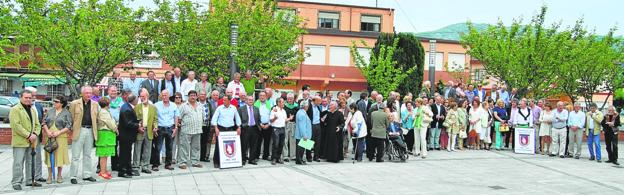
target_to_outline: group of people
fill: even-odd
[[[514,147],[513,132],[516,127],[534,128],[539,138],[536,145],[539,153],[562,157],[569,156],[579,159],[583,133],[587,134],[590,147],[590,160],[601,162],[599,132],[605,132],[609,162],[617,164],[617,129],[620,125],[619,115],[612,106],[604,115],[593,104],[586,114],[576,104],[573,110],[564,109],[564,102],[557,103],[556,108],[541,101],[518,99],[515,88],[509,94],[503,86],[488,93],[480,86],[476,89],[470,84],[466,90],[449,82],[449,86],[439,93],[430,94],[431,85],[425,82],[418,98],[409,93],[402,98],[398,92],[391,92],[386,100],[376,91],[361,93],[358,100],[353,99],[351,90],[339,91],[335,97],[329,91],[312,94],[308,85],[297,94],[291,93],[274,94],[274,90],[266,86],[263,77],[256,77],[248,70],[243,78],[237,73],[227,85],[221,76],[214,85],[208,81],[208,73],[202,73],[199,80],[195,79],[195,72],[190,71],[184,76],[178,67],[166,72],[163,79],[157,79],[153,70],[147,73],[147,79],[139,79],[132,70],[129,78],[122,78],[119,71],[114,71],[103,96],[90,86],[82,86],[80,98],[69,102],[65,96],[53,97],[54,106],[46,111],[35,100],[36,88],[27,88],[19,94],[20,103],[10,110],[14,162],[12,184],[14,189],[20,190],[23,181],[28,186],[41,186],[40,182],[62,182],[62,166],[70,165],[70,183],[77,184],[79,178],[94,183],[92,159],[92,148],[99,159],[96,171],[101,178],[109,180],[112,176],[107,164],[110,157],[112,171],[117,171],[119,177],[129,178],[158,171],[162,165],[168,170],[204,167],[203,162],[211,162],[212,142],[219,143],[220,132],[234,132],[241,137],[242,163],[256,165],[260,159],[270,161],[272,165],[293,161],[297,164],[325,161],[340,162],[353,153],[353,160],[362,161],[365,154],[369,161],[384,162],[384,153],[390,141],[397,143],[404,152],[425,158],[431,150],[491,149],[499,149]],[[220,168],[220,145],[215,144],[212,157],[213,167]],[[311,150],[298,145],[300,141],[315,141]],[[41,172],[42,162],[48,167],[48,178],[44,179]],[[45,159],[40,159],[44,147]],[[69,149],[73,155],[69,161]]]

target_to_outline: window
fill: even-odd
[[[435,59],[435,63],[434,61],[436,71],[441,71],[444,69],[443,62],[444,53],[440,52],[436,52]],[[424,66],[424,70],[429,70],[430,53],[429,52],[425,52],[425,57],[424,55],[425,61]]]
[[[61,84],[57,85],[47,85],[47,96],[50,97],[54,97],[60,95],[65,95],[65,85]]]
[[[276,18],[280,18],[288,22],[293,22],[295,18],[296,14],[296,12],[294,9],[280,8],[279,8],[275,11],[274,16]]]
[[[369,48],[357,48],[357,51],[358,53],[363,59],[366,64],[370,63],[371,49]]]
[[[361,15],[361,31],[365,31],[380,32],[381,17],[379,16],[367,16],[363,15],[362,17]]]
[[[13,88],[13,80],[7,79],[0,79],[0,95],[7,96],[11,96],[13,92],[12,90]]]
[[[11,102],[7,99],[3,98],[0,98],[0,105],[9,106],[11,106]]]
[[[310,55],[306,57],[304,61],[304,64],[311,65],[325,65],[325,56],[326,52],[325,50],[325,46],[319,45],[305,45],[305,49],[307,54],[309,54]]]
[[[339,13],[323,12],[319,12],[318,19],[319,25],[318,23],[319,28],[334,29],[339,29],[339,21],[340,15]]]
[[[351,65],[350,64],[350,56],[349,49],[348,47],[340,46],[331,46],[330,49],[330,56],[329,54],[330,60],[330,65],[347,66]]]
[[[465,58],[465,54],[461,53],[449,53],[448,56],[448,66],[449,70],[458,71],[458,70],[463,71],[465,67],[466,63]]]
[[[487,73],[485,69],[474,69],[474,71],[472,73],[471,78],[472,76],[471,80],[476,81],[481,81],[485,79],[487,74]]]

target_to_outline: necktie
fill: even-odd
[[[248,106],[249,108],[248,112],[249,118],[248,116],[249,120],[249,126],[251,126],[255,125],[255,120],[253,112],[253,110],[252,106]]]

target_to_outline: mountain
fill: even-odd
[[[434,31],[424,32],[414,33],[418,37],[432,39],[443,40],[460,41],[460,36],[465,33],[469,32],[468,24],[464,23],[456,23],[458,24],[453,24]],[[479,23],[473,23],[474,26],[479,30],[483,30],[487,29],[490,25],[491,24]]]

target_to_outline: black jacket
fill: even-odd
[[[446,117],[446,110],[444,106],[445,105],[442,105],[440,106],[441,110],[438,110],[436,104],[433,104],[429,107],[431,107],[431,111],[433,112],[433,120],[431,123],[430,127],[433,128],[441,128],[443,127],[443,123],[446,118],[439,120],[435,117],[438,115],[441,115],[445,117]]]
[[[238,112],[240,116],[241,120],[241,126],[244,127],[248,127],[249,121],[248,109],[249,110],[247,103],[238,108]],[[260,128],[260,118],[259,109],[255,107],[252,106],[255,124],[258,128],[259,130]]]
[[[120,113],[118,130],[119,128],[119,139],[130,140],[136,140],[137,132],[138,134],[139,122],[137,116],[134,110],[130,104],[129,103],[125,103],[121,108]]]

